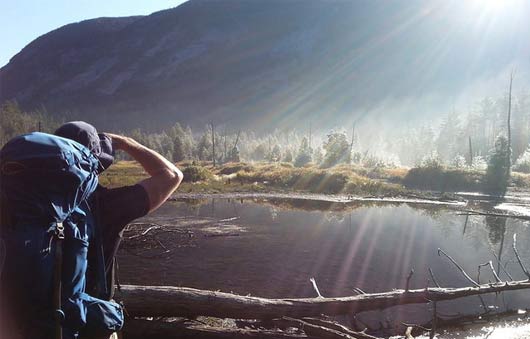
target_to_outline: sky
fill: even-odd
[[[50,31],[70,23],[100,17],[113,17],[139,15],[147,15],[157,11],[178,6],[186,0],[24,0],[12,1],[0,1],[0,21],[2,25],[0,32],[0,68],[8,63],[11,58],[33,40]]]

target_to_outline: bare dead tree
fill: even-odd
[[[468,137],[469,145],[469,166],[473,166],[473,154],[472,143],[471,136]]]
[[[241,130],[239,130],[236,137],[234,144],[232,148],[238,147],[237,146],[237,145],[239,141]]]
[[[223,158],[223,162],[226,162],[227,156],[227,139],[226,126],[224,129],[224,149]]]
[[[353,151],[355,136],[355,123],[353,123],[352,129],[352,133],[350,147],[349,153],[350,157],[350,164],[352,164],[353,160]]]
[[[217,166],[216,165],[216,161],[215,146],[215,127],[213,123],[210,124],[211,130],[212,148],[212,157],[213,167]]]
[[[515,69],[514,71],[513,69],[510,75],[510,80],[508,98],[508,103],[507,126],[508,147],[507,164],[507,172],[506,174],[507,178],[510,178],[511,172],[511,163],[512,151],[511,128],[511,117],[512,95],[512,86],[515,73]]]
[[[310,122],[309,129],[309,137],[308,141],[309,145],[309,148],[312,149],[312,126]]]

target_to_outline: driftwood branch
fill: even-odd
[[[283,317],[282,320],[291,326],[296,327],[304,331],[308,336],[313,337],[327,339],[358,339],[358,337],[353,336],[341,331],[336,330],[331,328],[310,323],[304,320],[287,317]]]
[[[353,291],[359,294],[365,294],[367,293],[362,290],[362,289],[355,287],[351,289],[353,290]]]
[[[440,288],[441,287],[437,281],[434,274],[433,270],[430,267],[429,269],[428,268],[429,272],[429,273],[433,282],[437,288]]]
[[[315,279],[313,276],[311,279],[310,277],[310,281],[312,285],[312,286],[315,291],[317,295],[317,297],[322,298],[323,298],[322,294],[320,292]]]
[[[355,331],[347,327],[336,322],[334,322],[317,318],[301,318],[305,321],[314,325],[322,326],[337,331],[347,334],[355,338],[360,339],[378,339],[377,337],[367,334],[363,332]]]
[[[512,281],[514,280],[512,276],[511,276],[509,272],[507,272],[506,267],[502,265],[502,264],[499,258],[495,252],[493,250],[492,253],[494,257],[499,265],[497,265],[501,268],[508,278]]]
[[[124,328],[124,337],[128,339],[140,339],[181,338],[208,339],[228,338],[237,339],[259,338],[268,339],[297,339],[308,338],[306,334],[292,333],[277,330],[255,329],[242,329],[210,326],[194,322],[193,323],[169,321],[152,321],[141,319],[128,319]]]
[[[478,269],[477,282],[481,283],[480,282],[480,276],[481,268],[485,266],[489,266],[496,281],[498,283],[502,282],[502,281],[495,270],[493,266],[492,261],[490,261],[483,264],[478,265]]]
[[[484,212],[472,210],[462,210],[462,212],[456,214],[458,215],[473,216],[473,215],[484,216],[498,217],[505,218],[519,219],[520,220],[530,221],[530,217],[528,216],[522,215],[508,214],[500,213]]]
[[[445,252],[439,248],[438,251],[438,255],[442,254],[450,260],[461,272],[467,280],[477,287],[479,286],[479,284],[471,278],[459,264],[450,256]]]
[[[247,319],[272,319],[286,316],[297,318],[319,316],[320,314],[335,315],[350,314],[358,312],[382,309],[399,305],[426,303],[430,301],[440,301],[456,299],[462,297],[530,288],[530,280],[487,284],[474,287],[454,288],[433,288],[410,290],[396,290],[379,293],[371,293],[345,297],[331,298],[270,299],[219,292],[180,287],[123,285],[116,295],[116,299],[123,301],[130,316],[146,317],[169,316],[187,316],[192,317],[200,315],[224,318]]]
[[[408,291],[409,291],[410,281],[414,273],[414,269],[411,269],[411,270],[408,276],[407,275],[406,284],[405,290]]]
[[[530,279],[530,274],[527,269],[522,262],[522,261],[516,247],[516,234],[514,234],[513,237],[513,249],[516,256],[518,262],[525,275]]]

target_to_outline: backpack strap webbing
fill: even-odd
[[[95,200],[96,206],[95,215],[92,216],[95,218],[95,225],[93,225],[95,230],[95,238],[94,240],[97,253],[97,277],[96,279],[98,298],[109,300],[112,298],[113,289],[112,284],[108,285],[108,277],[106,261],[104,249],[103,244],[103,232],[101,216],[101,198],[100,194],[96,190],[95,195]]]
[[[63,251],[63,241],[65,237],[63,222],[57,222],[55,234],[54,236],[56,240],[56,245],[54,263],[54,285],[53,298],[55,323],[55,339],[62,339],[62,321],[64,317],[63,311],[61,310],[62,306],[62,295],[61,291],[62,287],[62,273]]]

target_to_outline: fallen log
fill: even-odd
[[[180,322],[160,320],[156,320],[152,321],[143,319],[128,319],[123,330],[124,337],[128,339],[140,339],[181,338],[208,339],[230,338],[233,339],[255,339],[259,338],[268,339],[304,339],[309,337],[302,333],[290,333],[278,330],[254,329],[246,329],[230,328],[210,326],[194,322]]]
[[[452,288],[430,288],[411,290],[396,290],[379,293],[370,293],[346,297],[330,298],[271,299],[181,287],[122,285],[115,295],[116,299],[123,302],[129,315],[139,317],[168,317],[181,316],[185,317],[208,316],[222,318],[245,319],[267,319],[280,318],[286,316],[296,318],[318,316],[322,314],[333,316],[387,308],[400,305],[424,303],[456,299],[469,296],[530,288],[530,280],[518,281],[488,284],[482,284],[476,287]]]
[[[337,322],[316,318],[308,318],[296,319],[288,317],[282,317],[284,318],[272,320],[274,323],[279,325],[280,328],[287,326],[296,327],[304,331],[307,335],[319,338],[340,339],[338,338],[368,339],[382,339],[362,332],[354,331]]]

